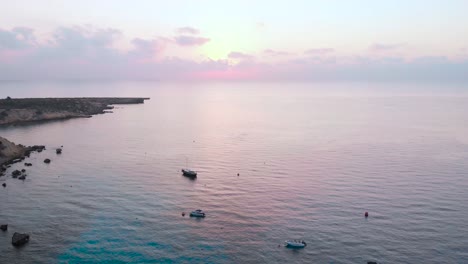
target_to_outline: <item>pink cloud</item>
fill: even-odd
[[[308,55],[322,55],[332,53],[335,51],[333,48],[316,48],[314,49],[310,49],[305,51],[304,53]]]
[[[372,45],[371,45],[369,49],[372,51],[378,52],[382,52],[396,50],[401,48],[405,46],[407,44],[403,43],[387,44],[381,44],[377,43]]]
[[[191,34],[196,35],[200,33],[201,32],[197,29],[192,27],[181,27],[177,29],[177,32],[180,34]]]
[[[185,35],[181,35],[174,38],[176,43],[179,45],[184,46],[198,46],[203,45],[211,40],[209,38],[199,37],[189,36]]]
[[[279,56],[275,62],[262,62],[251,54],[235,51],[228,54],[229,60],[208,60],[200,61],[166,56],[166,46],[177,44],[173,38],[136,38],[131,41],[132,46],[128,51],[115,48],[116,41],[123,39],[123,34],[117,29],[105,29],[85,27],[63,27],[56,30],[40,43],[35,41],[36,37],[32,29],[16,28],[9,30],[0,30],[0,79],[34,80],[39,79],[80,79],[141,80],[247,80],[270,81],[323,81],[327,80],[354,81],[362,80],[377,81],[413,80],[462,81],[468,82],[468,58],[454,61],[444,57],[429,57],[407,60],[400,56],[356,56],[352,57],[324,56],[305,56],[307,55],[327,54],[334,51],[330,49],[316,49],[300,56]],[[283,52],[271,50],[264,50],[262,54],[287,55]],[[237,64],[232,64],[232,59],[238,60]],[[384,49],[389,47],[378,46],[378,49]],[[191,45],[197,45],[192,41],[188,41]]]
[[[23,49],[19,50],[0,50],[0,62],[5,63],[13,63],[23,59],[24,58],[31,54],[31,51],[27,49]]]
[[[271,56],[287,56],[291,55],[291,53],[283,51],[278,51],[270,49],[266,49],[262,52],[264,52],[264,54]]]
[[[33,29],[24,27],[16,27],[10,30],[6,30],[0,29],[0,49],[22,49],[30,47],[36,45],[36,41]]]
[[[240,52],[233,51],[228,54],[228,58],[232,59],[236,59],[247,60],[252,59],[255,57],[252,55]]]
[[[132,40],[134,48],[128,52],[129,57],[132,58],[141,63],[147,63],[153,61],[154,57],[160,53],[165,49],[166,43],[169,41],[163,38],[153,39],[146,39],[136,38]]]

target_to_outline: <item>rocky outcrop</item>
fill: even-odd
[[[0,125],[14,124],[35,121],[55,120],[62,119],[89,117],[93,115],[109,112],[105,110],[113,109],[112,105],[121,104],[141,104],[150,98],[25,98],[23,99],[0,99]]]
[[[1,137],[0,138],[0,165],[6,165],[10,163],[13,163],[24,157],[27,151],[27,148],[21,145],[17,145]]]
[[[16,171],[13,171],[11,175],[12,175],[13,178],[16,178],[22,174],[22,172],[18,170],[14,170]]]
[[[46,159],[45,158],[44,163],[48,164],[52,161],[50,159]]]
[[[15,246],[20,246],[26,244],[28,242],[29,242],[30,237],[29,234],[24,234],[15,232],[12,238],[12,244]]]
[[[114,107],[111,105],[122,104],[141,104],[150,98],[32,98],[16,99],[7,97],[7,99],[0,99],[0,126],[9,125],[13,125],[28,122],[53,120],[84,117],[90,117],[97,114],[102,114]],[[9,164],[22,161],[25,157],[29,157],[30,153],[34,151],[41,152],[46,148],[43,146],[34,146],[28,147],[14,144],[4,138],[0,137],[0,176],[3,176]],[[55,153],[60,154],[62,150],[57,149]],[[32,164],[26,162],[25,166],[31,166]]]
[[[3,231],[7,231],[8,227],[8,225],[4,224],[6,225],[0,225],[0,230]]]
[[[29,157],[30,153],[36,151],[42,151],[46,147],[37,145],[33,146],[27,147],[20,144],[15,144],[9,141],[4,138],[0,137],[0,175],[5,171],[9,164],[20,162],[26,157]]]

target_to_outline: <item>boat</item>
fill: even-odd
[[[285,245],[286,247],[295,248],[303,248],[307,246],[306,242],[302,240],[287,240],[285,241]]]
[[[204,212],[200,209],[198,209],[196,210],[191,212],[190,215],[192,217],[204,217],[206,216]]]
[[[181,169],[182,173],[184,176],[193,178],[197,177],[197,172],[193,171],[189,169],[182,169],[182,171]]]

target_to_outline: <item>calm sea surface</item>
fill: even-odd
[[[365,263],[372,260],[381,263],[468,263],[468,97],[460,93],[465,87],[448,89],[424,87],[360,84],[244,84],[78,83],[28,83],[0,82],[0,97],[89,96],[148,96],[152,98],[143,105],[116,106],[113,114],[99,115],[91,118],[0,128],[0,136],[25,145],[45,144],[48,151],[33,154],[27,161],[33,163],[24,182],[7,176],[0,178],[8,187],[0,189],[0,223],[9,223],[9,231],[0,233],[0,263],[341,263]],[[15,231],[31,233],[31,241],[21,249],[11,247],[11,236]],[[304,250],[293,250],[282,247],[284,239],[303,239],[309,244]],[[198,179],[193,181],[180,175],[180,169],[187,165],[200,173]],[[206,219],[194,219],[180,214],[200,208],[207,212]],[[56,155],[54,149],[63,145],[63,155]],[[53,159],[48,166],[41,161],[46,158]],[[366,210],[370,215],[367,220],[363,215]],[[24,167],[17,164],[11,170]]]

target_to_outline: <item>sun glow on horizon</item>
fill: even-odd
[[[439,73],[446,79],[465,79],[468,62],[468,19],[465,13],[468,8],[468,1],[452,0],[446,1],[426,0],[409,1],[397,0],[389,2],[368,0],[331,2],[299,0],[290,2],[259,0],[255,1],[176,1],[170,2],[143,0],[137,4],[122,0],[82,1],[40,1],[17,0],[3,3],[4,9],[9,11],[2,15],[0,31],[0,79],[64,78],[96,78],[100,76],[111,78],[175,79],[201,75],[205,78],[250,79],[258,76],[291,80],[330,79],[425,79]],[[253,71],[257,74],[246,74]]]

